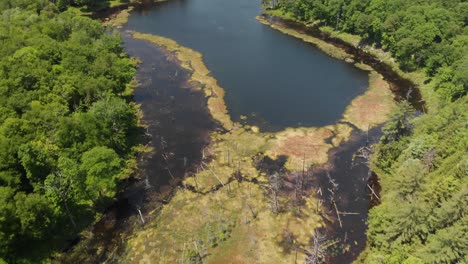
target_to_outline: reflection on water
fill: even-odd
[[[244,0],[231,1],[227,0],[173,0],[148,7],[137,9],[133,12],[125,28],[141,32],[165,36],[175,40],[182,45],[203,53],[205,63],[219,83],[226,91],[226,102],[230,113],[234,121],[240,121],[240,115],[248,116],[246,123],[258,125],[265,130],[276,131],[285,127],[312,126],[321,126],[335,123],[342,115],[346,107],[352,99],[364,92],[368,85],[367,73],[339,60],[330,57],[311,45],[295,38],[285,35],[257,22],[254,17],[260,13],[260,1]]]

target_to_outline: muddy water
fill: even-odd
[[[367,73],[352,66],[343,61],[332,58],[325,54],[315,47],[295,38],[290,37],[259,23],[254,18],[261,13],[259,0],[173,0],[148,6],[139,6],[133,11],[125,28],[144,33],[159,35],[173,39],[182,45],[203,53],[205,63],[226,93],[225,99],[231,116],[234,121],[241,121],[241,115],[248,117],[247,123],[260,126],[263,131],[277,131],[287,127],[320,126],[333,124],[340,119],[347,105],[357,96],[363,93],[368,85]]]

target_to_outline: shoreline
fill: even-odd
[[[417,110],[423,112],[427,111],[425,98],[428,97],[426,89],[419,88],[425,86],[422,79],[425,76],[420,76],[416,77],[401,71],[396,63],[390,64],[389,61],[394,59],[377,55],[377,50],[370,51],[370,49],[360,47],[351,41],[339,36],[339,33],[331,34],[316,26],[308,26],[307,24],[285,17],[278,16],[277,14],[271,14],[267,12],[257,17],[260,22],[274,29],[297,38],[303,39],[304,41],[312,44],[330,56],[336,58],[344,60],[359,68],[366,70],[370,67],[375,71],[384,77],[384,79],[390,83],[390,89],[395,96],[396,101],[406,100],[407,94],[411,93],[410,102]],[[420,73],[413,73],[413,75],[420,75]],[[346,54],[351,57],[342,56]],[[432,106],[435,102],[430,102]]]
[[[218,86],[216,81],[213,77],[209,76],[209,71],[204,64],[200,53],[181,46],[172,40],[152,35],[133,32],[132,35],[138,34],[141,38],[159,46],[174,54],[180,63],[180,66],[193,72],[190,78],[191,82],[199,82],[203,88],[197,88],[204,91],[207,101],[207,106],[212,117],[220,123],[229,131],[238,129],[245,130],[245,133],[259,137],[257,128],[248,129],[248,128],[232,122],[223,99],[224,90]],[[348,141],[352,131],[357,132],[361,132],[369,129],[373,126],[381,123],[381,115],[376,122],[368,122],[367,126],[363,125],[355,124],[357,121],[352,122],[354,127],[337,123],[331,126],[324,127],[294,128],[287,128],[277,133],[261,133],[261,138],[266,137],[275,137],[281,134],[282,141],[278,139],[274,144],[280,146],[290,142],[291,138],[309,139],[315,142],[320,140],[324,142],[326,147],[321,153],[328,156],[330,152]],[[104,21],[105,25],[119,28],[126,23],[126,22],[134,5],[130,5],[122,9],[111,15],[111,19]],[[343,121],[351,122],[349,117],[353,110],[359,109],[359,105],[353,107],[352,104],[360,98],[364,98],[371,90],[374,86],[370,79],[369,87],[364,94],[354,99],[343,114]],[[303,166],[302,154],[297,157],[296,164],[289,167],[292,171],[300,171],[299,167]],[[355,66],[365,70],[372,74],[373,72],[380,76],[379,72],[370,70],[368,65],[359,63]],[[338,58],[343,60],[350,59],[356,62],[354,57],[343,51]],[[328,158],[324,161],[320,156],[318,164],[326,164],[329,162]],[[331,49],[338,48],[332,44],[327,43]],[[281,152],[270,156],[274,158],[282,154]],[[179,192],[181,188],[174,188],[174,192]],[[328,139],[333,142],[331,144],[327,143]],[[317,164],[317,160],[310,164]],[[316,145],[312,148],[315,152]],[[195,63],[191,60],[195,57]],[[310,198],[315,199],[312,194]],[[210,109],[210,100],[212,101]],[[134,233],[129,236],[135,236]],[[157,41],[150,41],[156,39]]]

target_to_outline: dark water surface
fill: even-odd
[[[233,120],[239,121],[240,115],[248,116],[251,124],[256,124],[267,130],[279,130],[285,127],[312,126],[321,126],[335,123],[342,115],[346,107],[352,99],[364,92],[368,85],[367,73],[339,60],[330,57],[311,45],[272,29],[256,21],[255,16],[260,15],[260,0],[172,0],[163,3],[137,8],[130,17],[125,29],[168,37],[203,54],[205,63],[219,83],[226,91],[226,103]]]
[[[178,65],[174,60],[173,55],[167,53],[161,48],[143,40],[137,40],[122,32],[123,40],[128,54],[141,60],[136,78],[140,85],[134,90],[134,99],[139,104],[143,114],[143,121],[147,127],[145,132],[144,143],[156,151],[142,154],[139,159],[137,178],[128,182],[118,196],[115,203],[106,210],[103,216],[92,228],[92,236],[85,239],[77,238],[70,247],[79,242],[80,243],[53,263],[119,263],[119,257],[125,252],[125,239],[140,228],[145,228],[142,219],[148,224],[158,215],[149,213],[160,209],[163,204],[167,203],[185,176],[195,173],[197,166],[203,158],[202,150],[209,142],[209,134],[217,128],[206,106],[207,102],[204,93],[190,89],[188,85],[189,73]]]

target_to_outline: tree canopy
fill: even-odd
[[[376,44],[391,52],[400,64],[403,70],[410,71],[422,69],[434,80],[436,92],[446,101],[452,101],[467,94],[468,88],[468,78],[466,72],[468,72],[468,32],[466,28],[468,21],[468,2],[461,0],[444,1],[440,0],[423,0],[419,1],[397,0],[388,1],[384,0],[280,0],[276,7],[290,14],[297,19],[303,21],[320,21],[339,30],[362,36],[366,40]]]
[[[364,40],[391,52],[404,71],[423,70],[442,101],[440,109],[430,109],[430,113],[414,118],[414,111],[408,103],[403,102],[385,125],[380,143],[375,146],[375,153],[372,160],[372,168],[377,172],[382,187],[380,204],[369,211],[367,249],[362,253],[357,262],[364,263],[468,263],[468,207],[468,114],[468,100],[466,96],[468,89],[468,2],[461,0],[423,0],[417,1],[397,0],[281,0],[276,7],[301,21],[318,21],[335,29],[362,36]]]
[[[116,193],[119,181],[124,175],[126,160],[133,158],[132,146],[137,122],[135,110],[124,92],[135,74],[135,66],[124,53],[119,34],[103,27],[99,22],[77,15],[72,11],[59,12],[56,5],[46,0],[0,0],[0,214],[0,260],[25,263],[35,261],[47,255],[58,244],[71,237],[92,221],[96,210],[102,208]],[[59,6],[66,1],[55,1]],[[65,2],[69,4],[79,3],[74,1]]]

